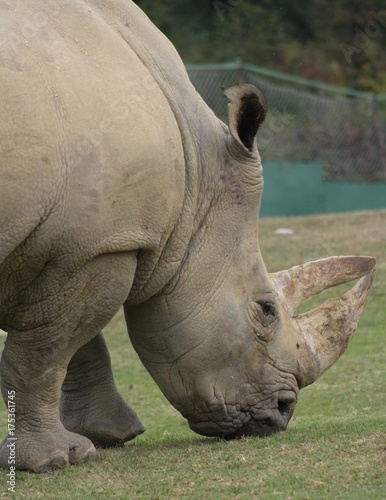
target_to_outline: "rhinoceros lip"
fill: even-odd
[[[293,400],[283,401],[279,401],[276,409],[259,412],[252,415],[249,413],[243,413],[244,417],[238,426],[226,428],[224,424],[213,421],[209,419],[199,421],[195,420],[189,421],[189,425],[192,430],[197,433],[209,437],[220,437],[226,439],[232,439],[253,436],[263,437],[275,433],[285,431],[294,412],[296,401],[295,397]]]

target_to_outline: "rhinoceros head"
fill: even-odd
[[[139,356],[168,399],[188,420],[191,428],[199,434],[211,436],[237,437],[244,435],[265,435],[285,429],[294,411],[300,389],[313,382],[341,356],[355,331],[371,287],[375,259],[370,257],[331,257],[270,275],[265,267],[258,245],[257,222],[263,185],[262,170],[255,138],[258,129],[265,115],[264,101],[259,91],[249,84],[224,90],[229,102],[229,128],[221,125],[222,136],[216,140],[218,150],[212,163],[206,166],[217,174],[219,188],[197,226],[176,276],[156,295],[127,313],[130,335]],[[330,300],[317,309],[303,314],[297,314],[299,305],[307,298],[326,289],[359,278],[358,283],[341,298]]]

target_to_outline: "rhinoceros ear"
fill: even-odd
[[[255,146],[255,138],[258,130],[266,115],[266,104],[264,96],[255,86],[248,84],[240,84],[222,90],[228,101],[228,111],[229,129],[234,139],[251,153]]]

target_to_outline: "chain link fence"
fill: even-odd
[[[265,96],[268,106],[268,115],[258,134],[258,146],[264,161],[287,163],[318,163],[323,167],[325,180],[339,182],[386,183],[386,95],[374,95],[299,78],[236,61],[231,63],[211,65],[186,65],[189,75],[197,90],[222,121],[227,121],[226,101],[220,89],[239,83],[251,83],[260,89]]]

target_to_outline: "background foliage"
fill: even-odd
[[[175,45],[185,63],[200,62],[222,62],[239,57],[247,62],[268,68],[282,70],[296,75],[376,93],[386,92],[386,12],[384,0],[294,0],[290,2],[283,0],[198,0],[191,2],[180,0],[135,0],[138,4]]]

